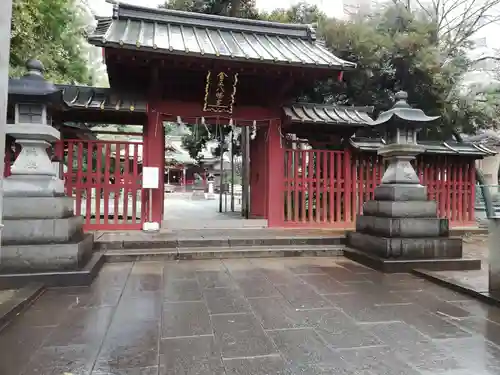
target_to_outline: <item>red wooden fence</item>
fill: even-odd
[[[75,214],[85,216],[84,229],[116,229],[141,229],[143,214],[141,209],[143,201],[142,186],[142,143],[113,141],[92,141],[70,140],[64,142],[64,165],[68,166],[64,176],[67,196],[75,197]]]
[[[350,150],[331,151],[327,150],[306,150],[286,149],[285,154],[284,201],[283,227],[309,227],[352,228],[357,215],[361,213],[363,203],[373,198],[374,189],[380,182],[384,169],[382,161],[376,154],[360,153],[353,154]],[[57,143],[55,149],[56,158],[68,167],[64,175],[67,194],[75,198],[75,214],[85,216],[85,230],[128,229],[140,229],[147,214],[146,194],[142,193],[141,183],[142,167],[142,143],[111,141],[92,141],[71,140]],[[474,226],[475,180],[475,161],[461,157],[436,155],[422,155],[417,158],[415,167],[422,183],[427,186],[429,198],[438,201],[438,216],[449,218],[451,226]],[[20,149],[7,146],[5,158],[5,176],[9,176],[11,165]]]
[[[340,228],[353,227],[357,213],[361,215],[363,203],[373,198],[374,189],[380,182],[385,168],[381,158],[374,154],[362,153],[352,154],[350,150],[339,151],[319,150],[302,150],[286,149],[285,155],[284,198],[284,226],[293,227],[321,227]],[[430,155],[423,155],[418,157],[415,165],[422,184],[427,185],[429,198],[438,201],[438,217],[448,218],[452,226],[468,226],[475,225],[474,211],[475,191],[475,161],[457,157]]]

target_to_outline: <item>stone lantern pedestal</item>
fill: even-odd
[[[421,184],[411,162],[423,149],[417,142],[417,132],[422,128],[424,123],[438,118],[426,116],[421,110],[411,108],[406,102],[407,94],[399,91],[396,95],[396,103],[392,109],[382,113],[373,124],[383,129],[386,143],[378,152],[389,163],[380,185],[375,189],[374,200],[366,202],[363,206],[363,214],[357,217],[355,231],[347,235],[347,243],[350,248],[346,252],[347,257],[386,272],[405,272],[419,268],[438,270],[480,269],[480,260],[462,259],[462,238],[449,236],[449,224],[447,219],[437,217],[437,203],[427,199],[427,188]]]
[[[7,133],[14,138],[21,147],[21,151],[12,165],[10,176],[4,179],[3,188],[4,193],[2,243],[0,258],[0,283],[4,283],[6,274],[37,273],[50,272],[57,277],[57,272],[64,271],[80,272],[87,264],[93,253],[93,234],[83,234],[83,217],[74,215],[74,202],[72,198],[65,196],[63,180],[59,178],[46,150],[60,138],[59,132],[51,126],[51,111],[62,99],[61,92],[52,84],[43,78],[43,66],[36,60],[27,63],[28,74],[17,80],[11,80],[9,84],[9,104],[14,106],[15,121],[7,125]],[[49,284],[68,284],[50,280]],[[41,280],[46,281],[42,276]]]

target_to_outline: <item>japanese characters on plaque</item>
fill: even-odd
[[[215,74],[209,71],[206,77],[205,93],[203,111],[221,113],[227,113],[231,114],[233,112],[233,108],[238,80],[238,73],[230,74],[222,72]]]

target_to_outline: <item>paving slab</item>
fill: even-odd
[[[500,309],[409,274],[384,275],[344,259],[305,257],[301,258],[126,262],[106,265],[92,286],[73,288],[50,288],[0,332],[0,375],[60,374],[111,375],[193,374],[208,375],[239,375],[256,374],[305,375],[350,374],[461,375],[468,374],[491,375],[500,373]]]

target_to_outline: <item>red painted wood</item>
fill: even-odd
[[[458,202],[457,207],[458,213],[457,220],[460,222],[464,221],[464,214],[463,210],[464,206],[464,166],[462,160],[458,165],[458,195],[457,200]]]
[[[116,230],[141,229],[141,221],[134,218],[139,215],[137,201],[141,197],[142,185],[138,159],[139,143],[108,141],[98,141],[66,140],[68,153],[67,162],[67,170],[64,176],[67,194],[75,198],[75,204],[77,215],[84,215],[84,230]],[[132,200],[132,210],[125,206],[126,200],[121,200],[122,192],[130,192]],[[120,148],[127,150],[131,143],[134,148],[134,156],[132,160],[126,150],[124,158],[120,158]],[[114,172],[110,173],[111,167],[114,167]],[[117,151],[113,156],[112,150]]]
[[[284,214],[283,205],[285,201],[283,191],[285,174],[284,173],[285,163],[284,165],[285,155],[285,150],[282,144],[283,140],[281,138],[281,120],[273,120],[269,122],[267,141],[267,146],[266,144],[268,158],[267,161],[268,169],[267,192],[267,213],[268,225],[271,227],[281,226],[284,221]]]
[[[329,196],[331,189],[331,174],[329,173],[328,162],[328,152],[324,151],[322,154],[323,165],[322,178],[323,183],[322,204],[322,222],[325,223],[329,221],[328,212],[328,208]]]
[[[295,205],[291,213],[285,215],[282,226],[289,227],[317,227],[352,228],[357,213],[361,213],[363,203],[373,198],[375,187],[379,185],[385,168],[382,159],[376,155],[362,154],[351,155],[350,151],[308,150],[287,150],[286,176],[284,185],[287,205],[300,200],[301,210]],[[421,183],[427,186],[428,197],[437,201],[437,212],[439,217],[448,217],[451,226],[474,226],[475,163],[462,158],[423,155],[418,157],[414,164]],[[314,212],[312,206],[320,209],[318,220],[318,210]],[[306,200],[306,192],[312,198]],[[314,159],[317,167],[312,167]],[[298,172],[301,167],[302,174]]]

